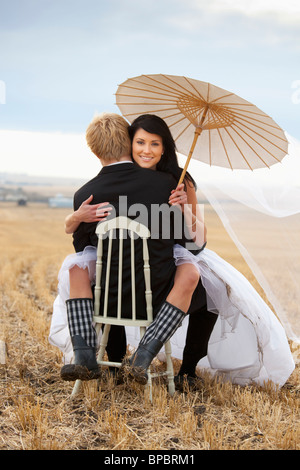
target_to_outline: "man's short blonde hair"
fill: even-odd
[[[94,117],[94,118],[88,127],[86,133],[86,137],[87,143],[93,153],[100,159],[107,161],[115,160],[119,161],[122,156],[131,156],[131,143],[128,132],[129,125],[123,117],[114,113],[103,113]]]

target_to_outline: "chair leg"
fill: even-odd
[[[171,396],[173,396],[175,392],[174,376],[174,372],[173,365],[171,357],[171,346],[170,341],[167,341],[165,345],[166,362],[168,377],[168,390]]]
[[[79,394],[81,390],[82,386],[82,381],[78,379],[78,380],[75,381],[75,385],[74,386],[71,394],[71,398],[73,398]]]
[[[105,324],[103,332],[100,343],[100,346],[97,359],[99,363],[101,361],[102,361],[104,356],[108,340],[109,333],[110,331],[111,325],[107,324]]]
[[[146,387],[146,393],[148,394],[148,398],[151,403],[152,403],[153,398],[152,389],[152,377],[150,367],[149,367],[147,371],[148,377],[148,381]]]
[[[150,367],[147,369],[148,380],[146,387],[146,392],[149,400],[152,404],[152,397],[153,399],[152,392],[152,377]],[[140,341],[144,335],[146,331],[146,327],[140,327]]]

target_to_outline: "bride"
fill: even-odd
[[[196,366],[207,368],[213,373],[220,374],[234,383],[244,385],[253,383],[262,384],[269,380],[279,386],[283,386],[295,367],[284,329],[275,315],[244,276],[232,266],[214,252],[205,247],[196,257],[180,245],[174,245],[175,264],[198,272],[206,292],[208,311],[216,315],[217,320],[209,340],[208,348],[203,353],[203,346],[197,342],[197,316],[186,317],[171,339],[173,357],[183,360],[177,379],[187,374],[190,384],[196,377]],[[136,119],[129,128],[132,145],[132,157],[135,163],[144,168],[172,173],[178,181],[181,172],[177,160],[173,138],[168,130],[168,140],[172,142],[172,146],[164,145],[163,154],[157,151],[157,137],[163,138],[160,134],[161,119],[151,115],[143,115]],[[88,269],[91,284],[95,279],[96,247],[87,247],[82,254],[69,255],[65,260],[59,272],[58,296],[55,300],[49,338],[50,343],[58,347],[63,351],[66,362],[71,362],[73,353],[67,323],[65,300],[69,298],[69,270],[75,265]],[[193,234],[203,230],[203,221],[197,206],[196,189],[193,179],[187,174],[183,185],[179,186],[170,196],[170,205],[177,205],[188,219],[188,224]],[[73,233],[81,222],[96,222],[105,220],[110,209],[108,203],[92,205],[92,194],[78,210],[66,218],[65,229],[67,233]],[[136,328],[126,328],[127,343],[134,347],[139,344],[139,335]],[[186,211],[191,206],[192,211]]]

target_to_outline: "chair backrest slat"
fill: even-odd
[[[143,251],[144,267],[145,289],[146,306],[147,312],[147,317],[152,323],[153,319],[152,298],[151,282],[150,271],[149,256],[149,252],[148,248],[147,241],[144,237],[143,240]]]
[[[111,258],[112,246],[113,234],[113,230],[110,230],[109,235],[108,251],[107,256],[106,278],[105,283],[104,306],[103,313],[103,317],[107,317],[108,302],[109,284],[110,276]]]
[[[136,321],[136,295],[135,274],[135,261],[134,240],[134,233],[135,232],[131,231],[129,232],[131,239],[131,282],[132,302],[132,319]]]
[[[96,270],[96,281],[97,279],[101,280],[102,274],[102,270],[103,262],[102,258],[103,252],[103,242],[102,238],[99,238],[98,241],[97,251]],[[94,307],[94,311],[95,315],[99,315],[100,308],[101,286],[101,282],[96,283],[94,293],[95,298]]]
[[[119,229],[119,259],[118,280],[118,294],[117,315],[117,319],[121,319],[122,298],[122,284],[123,264],[123,237],[124,233],[123,229]]]

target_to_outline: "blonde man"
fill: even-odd
[[[109,201],[115,215],[128,215],[129,208],[136,204],[143,205],[147,213],[151,215],[151,205],[167,205],[172,190],[176,187],[176,182],[170,174],[141,168],[133,164],[131,157],[131,144],[129,139],[127,122],[120,115],[104,113],[93,120],[86,132],[87,143],[92,151],[100,160],[102,168],[98,175],[81,187],[74,195],[74,208],[76,212],[92,194],[94,205]],[[163,239],[162,230],[155,231],[161,235],[149,239],[149,251],[151,263],[151,279],[155,320],[145,334],[143,340],[134,356],[134,365],[146,370],[148,366],[164,344],[178,328],[185,314],[180,308],[165,301],[172,288],[176,269],[173,257],[173,247],[175,243],[173,228],[170,226],[169,237]],[[92,292],[87,270],[75,265],[70,271],[70,298],[67,302],[68,323],[75,357],[74,364],[63,366],[60,376],[65,380],[88,380],[100,376],[96,359],[96,334],[92,324],[93,310]],[[98,241],[95,232],[97,221],[89,223],[81,223],[73,235],[73,242],[76,252],[82,252],[88,245],[96,246]],[[125,317],[131,308],[130,276],[127,283],[125,278],[123,285],[122,313]],[[123,330],[115,334],[114,345],[118,350],[119,357],[113,359],[121,361],[126,351],[126,341]],[[145,312],[144,296],[141,288],[137,290],[137,318],[144,318]],[[112,266],[110,284],[111,291],[116,292],[117,280],[117,273]],[[109,310],[114,311],[117,302],[116,295],[112,294],[109,298]],[[136,274],[136,285],[143,282],[143,272]],[[151,217],[148,218],[148,226],[151,232]],[[184,237],[180,240],[176,239],[184,245],[186,241]],[[126,197],[126,207],[121,205]],[[126,269],[126,259],[123,265]]]

